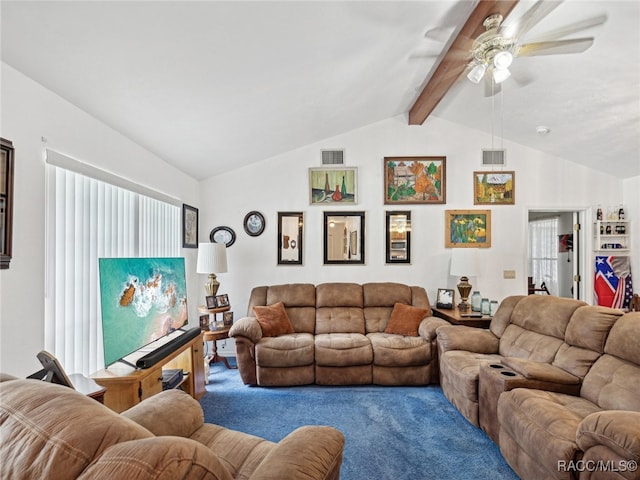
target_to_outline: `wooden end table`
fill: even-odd
[[[455,307],[451,309],[445,309],[434,307],[432,307],[433,316],[441,318],[454,325],[461,325],[485,329],[489,328],[492,318],[491,316],[484,315],[477,317],[466,316],[457,309],[459,308]],[[476,314],[478,313],[469,311],[464,313],[472,314],[470,313]]]
[[[211,330],[207,331],[203,331],[203,338],[205,342],[210,341],[212,342],[212,355],[209,364],[211,364],[222,361],[227,369],[238,368],[230,366],[226,357],[222,356],[217,353],[217,348],[216,341],[229,338],[228,332],[229,334],[230,327],[224,327],[223,329],[219,329],[214,331]]]

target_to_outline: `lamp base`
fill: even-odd
[[[205,291],[207,296],[215,296],[218,290],[220,285],[219,280],[218,282],[216,276],[214,273],[210,273],[208,278],[208,282],[204,284]]]
[[[470,306],[467,301],[472,288],[472,286],[468,281],[468,277],[462,276],[458,285],[457,286],[461,299],[461,301],[458,305],[458,309],[462,312],[466,312],[470,310]]]

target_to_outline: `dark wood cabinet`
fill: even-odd
[[[13,200],[14,148],[12,142],[8,140],[0,138],[0,244],[0,269],[7,269],[11,260],[12,252],[12,226]]]

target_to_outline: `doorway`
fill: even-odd
[[[528,242],[527,275],[535,286],[535,293],[586,300],[585,288],[585,262],[584,251],[586,226],[585,222],[586,214],[585,210],[532,209],[528,210]]]

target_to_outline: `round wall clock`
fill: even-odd
[[[216,243],[224,243],[228,249],[235,242],[236,236],[235,232],[229,227],[225,226],[219,226],[211,230],[209,238],[211,242]]]
[[[265,221],[264,217],[260,212],[256,211],[251,211],[245,216],[244,221],[244,229],[247,234],[251,236],[258,236],[262,234],[265,228]]]

